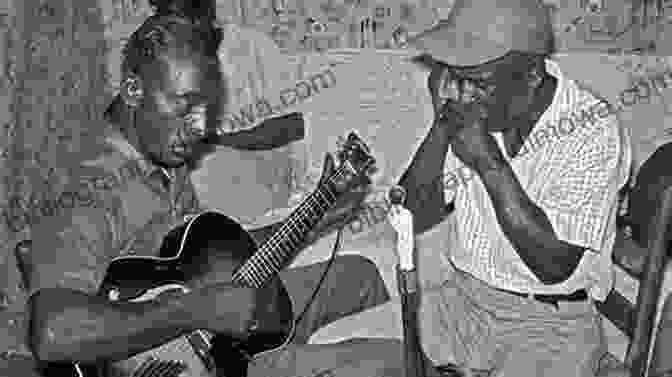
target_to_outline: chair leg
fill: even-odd
[[[671,359],[669,353],[672,348],[672,295],[668,295],[666,299],[662,310],[660,316],[656,338],[652,352],[653,353],[649,370],[651,376],[672,376],[672,357]]]

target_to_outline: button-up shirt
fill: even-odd
[[[61,287],[78,290],[93,294],[97,292],[109,262],[114,258],[124,254],[153,255],[158,252],[162,238],[170,229],[183,221],[184,216],[197,212],[199,205],[186,167],[170,170],[155,166],[147,160],[123,138],[120,132],[111,127],[106,130],[104,149],[97,158],[81,162],[77,167],[69,189],[76,193],[76,207],[59,215],[42,219],[32,230],[33,251],[28,259],[33,271],[28,276],[29,295],[42,288]]]
[[[611,255],[616,233],[615,221],[619,205],[618,191],[626,184],[630,173],[631,149],[628,131],[619,125],[617,118],[601,100],[563,75],[556,63],[547,59],[546,68],[558,81],[553,101],[533,128],[519,153],[511,158],[505,151],[501,133],[493,134],[524,190],[531,200],[545,212],[558,238],[586,250],[577,268],[569,279],[559,284],[544,285],[532,272],[520,257],[498,223],[494,208],[484,185],[477,174],[467,167],[450,150],[446,158],[444,186],[445,200],[454,202],[455,210],[449,221],[448,242],[450,247],[445,256],[456,267],[473,275],[494,287],[525,293],[567,294],[586,287],[597,300],[604,300],[613,283]]]

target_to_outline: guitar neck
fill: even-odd
[[[307,234],[319,221],[338,198],[338,194],[334,189],[330,188],[329,183],[333,177],[339,175],[347,168],[347,161],[325,182],[320,182],[315,190],[307,196],[282,224],[278,230],[260,246],[256,253],[241,266],[233,276],[233,281],[239,283],[255,287],[261,287],[274,277],[294,255],[305,239]]]

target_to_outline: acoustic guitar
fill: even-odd
[[[200,330],[177,338],[154,349],[135,355],[129,359],[112,363],[104,361],[95,365],[49,363],[41,368],[43,374],[48,377],[246,377],[248,361],[265,353],[279,349],[291,341],[294,329],[294,312],[290,298],[277,274],[293,259],[306,236],[341,195],[349,191],[374,170],[375,159],[371,156],[369,147],[352,131],[339,148],[336,156],[340,163],[332,175],[324,174],[316,187],[283,222],[279,228],[259,247],[238,222],[217,211],[206,211],[194,216],[183,224],[171,230],[164,238],[157,256],[124,256],[113,259],[106,271],[99,293],[111,301],[142,302],[160,299],[162,295],[175,290],[188,292],[195,281],[208,272],[208,264],[217,261],[217,281],[227,281],[259,288],[264,286],[264,306],[268,297],[268,306],[273,308],[272,328],[278,329],[272,333],[254,332],[244,340]]]

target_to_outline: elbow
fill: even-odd
[[[54,343],[51,343],[46,340],[46,334],[37,332],[31,329],[28,338],[28,347],[35,359],[40,362],[45,362],[49,363],[54,362],[60,362],[64,359],[55,353],[57,348]]]
[[[43,309],[44,305],[44,301],[41,291],[29,298],[28,309],[29,319],[26,344],[36,359],[41,362],[51,362],[56,360],[55,351],[56,347],[55,342],[50,335],[48,328],[48,320]]]
[[[564,282],[569,279],[573,271],[566,272],[560,271],[555,271],[551,272],[547,271],[546,273],[536,273],[537,278],[545,285],[553,285],[560,284]]]
[[[57,321],[53,321],[54,313],[60,308],[54,308],[50,307],[50,303],[55,301],[51,299],[47,300],[45,297],[45,292],[41,291],[29,297],[28,308],[29,319],[26,344],[36,359],[41,362],[65,362],[69,357],[67,351],[72,348],[67,346],[68,341],[58,334],[66,333],[54,327]]]
[[[542,283],[546,285],[553,285],[560,284],[568,280],[573,274],[580,260],[580,255],[578,259],[573,256],[569,256],[560,260],[554,260],[541,268],[538,268],[535,274]]]
[[[50,339],[48,328],[45,320],[37,315],[35,311],[31,309],[29,313],[30,317],[27,335],[27,341],[26,343],[36,360],[43,362],[52,362],[59,358],[55,354],[56,346],[55,341]]]
[[[526,249],[537,251],[533,254],[524,254],[528,266],[535,276],[539,279],[542,284],[549,285],[561,284],[570,278],[574,273],[584,253],[584,248],[555,239],[552,243],[539,243]],[[544,250],[540,254],[538,250]]]

